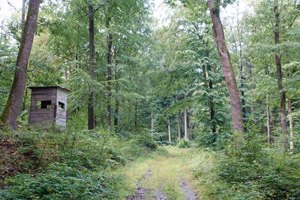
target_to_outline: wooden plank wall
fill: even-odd
[[[57,99],[56,106],[57,104],[56,119],[56,124],[63,127],[66,127],[67,111],[67,92],[63,90],[58,88],[57,91]],[[64,105],[64,109],[61,109],[59,106],[59,102],[63,103]]]
[[[53,122],[56,102],[57,97],[56,88],[35,88],[37,89],[32,89],[31,103],[31,107],[29,119],[29,124],[42,123],[49,122]],[[37,101],[51,101],[51,108],[47,109],[38,109],[37,106]]]

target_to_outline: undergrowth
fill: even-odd
[[[152,140],[148,133],[141,133],[135,138],[123,137],[114,135],[102,130],[94,131],[62,131],[50,129],[37,129],[30,127],[16,132],[1,133],[0,154],[1,152],[1,182],[0,199],[124,199],[127,195],[126,184],[126,179],[118,173],[114,172],[119,166],[123,166],[127,163],[151,151],[156,148],[156,143]]]
[[[205,185],[206,191],[202,193],[204,199],[226,199],[230,200],[234,199],[238,200],[243,199],[288,199],[293,200],[300,199],[300,155],[296,153],[283,152],[282,149],[273,147],[269,149],[265,142],[265,139],[255,127],[249,126],[247,133],[244,133],[244,140],[239,144],[239,148],[234,148],[234,144],[229,144],[225,150],[216,152],[215,154],[209,153],[210,155],[214,155],[212,160],[209,162],[200,162],[194,171],[194,175],[197,180],[199,185]]]

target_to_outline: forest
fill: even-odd
[[[94,199],[117,200],[140,200],[155,199],[190,200],[205,199],[210,200],[275,199],[300,200],[300,0],[294,0],[4,0],[0,3],[0,106],[0,199],[9,200],[61,199],[86,200]]]

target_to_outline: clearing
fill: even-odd
[[[169,147],[161,147],[147,158],[143,158],[136,161],[124,168],[122,173],[128,177],[129,177],[129,184],[133,194],[126,199],[130,200],[157,199],[161,200],[165,199],[184,200],[186,199],[191,200],[202,199],[201,194],[205,189],[200,182],[201,182],[201,178],[195,179],[193,175],[199,169],[206,171],[206,167],[210,168],[213,161],[213,156],[209,153],[192,148],[188,149],[182,149],[175,147],[167,146]]]

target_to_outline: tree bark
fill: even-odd
[[[243,71],[242,55],[243,57],[242,53],[242,49],[241,51],[242,45],[240,40],[239,42],[240,50],[239,54],[240,64],[239,62],[240,68],[240,77],[241,81],[240,85],[241,89],[241,98],[242,114],[244,121],[246,117],[246,108],[245,104],[246,104],[245,100],[246,98],[245,96],[244,85],[245,78],[243,74],[244,69]]]
[[[26,0],[22,0],[22,12],[21,19],[21,23],[24,27],[25,21],[25,8]]]
[[[188,132],[188,128],[187,115],[187,110],[185,107],[184,112],[184,128],[185,136],[185,140],[189,140]]]
[[[266,104],[267,102],[267,142],[270,147],[271,140],[271,136],[270,123],[270,111],[268,103],[269,105],[269,97],[267,94]]]
[[[212,133],[216,133],[216,128],[215,117],[214,104],[213,99],[211,96],[208,101],[208,104],[210,112],[210,118],[212,126]],[[212,79],[211,77],[209,80],[209,88],[212,93],[213,88],[213,84]],[[209,75],[210,77],[211,67],[208,63],[207,68],[208,77]]]
[[[23,32],[21,42],[20,48],[18,54],[16,65],[18,68],[16,69],[12,86],[9,96],[7,100],[6,105],[1,116],[1,120],[4,124],[4,125],[11,129],[16,129],[17,125],[17,118],[19,115],[25,88],[27,75],[27,68],[31,50],[34,38],[34,34],[36,29],[39,9],[40,4],[40,0],[30,0],[28,12]]]
[[[134,122],[134,132],[136,132],[138,123],[138,101],[137,97],[135,103],[135,107]],[[137,94],[137,87],[135,91]]]
[[[242,28],[240,27],[240,23],[239,16],[240,18],[239,9],[239,1],[237,1],[238,10],[236,11],[238,12],[237,17],[237,22],[238,28],[237,26],[238,36],[239,54],[239,63],[240,75],[240,79],[241,97],[241,102],[242,112],[243,120],[246,120],[246,98],[244,88],[245,78],[244,74],[243,59],[243,52],[242,47],[243,47],[242,43],[243,37],[242,32]]]
[[[94,61],[95,55],[94,36],[94,10],[92,5],[90,5],[88,6],[89,10],[89,61],[90,73],[90,77],[93,81],[94,77]],[[90,85],[90,95],[88,105],[88,129],[90,130],[94,129],[95,124],[94,113],[94,107],[93,103],[94,99],[93,87],[94,86]]]
[[[283,73],[282,75],[281,56],[279,50],[276,50],[275,56],[277,72],[277,77],[278,89],[280,93],[280,110],[281,122],[282,134],[285,135],[287,134],[286,115],[286,93],[283,88],[282,83]],[[280,43],[280,14],[279,9],[278,0],[275,1],[274,13],[276,22],[275,27],[274,36],[275,34],[275,44],[277,47]],[[286,147],[286,139],[283,139],[283,145],[285,149]]]
[[[214,0],[208,0],[208,6],[210,10],[210,13],[213,24],[213,29],[214,37],[216,45],[222,66],[225,79],[229,93],[230,101],[231,105],[232,115],[233,126],[234,132],[243,132],[243,119],[242,114],[241,103],[238,89],[230,58],[229,52],[226,45],[224,33],[220,18],[220,12],[219,5],[215,4]],[[234,138],[236,145],[240,140],[240,138]],[[218,4],[221,2],[218,0],[217,3]]]
[[[190,140],[193,140],[193,127],[192,116],[193,118],[192,112],[190,107],[189,112],[189,117],[190,131],[191,129],[190,136]]]
[[[181,113],[182,112],[178,111],[178,141],[182,140],[181,139]]]
[[[151,112],[151,131],[153,134],[154,130],[154,114],[152,110]]]
[[[173,142],[172,141],[171,135],[171,131],[170,118],[169,113],[168,116],[168,135],[169,143]],[[169,112],[169,105],[167,105],[167,109]]]
[[[111,65],[112,63],[112,41],[113,37],[111,33],[109,32],[108,36],[108,40],[107,59],[107,79],[107,93],[108,91],[107,98],[107,125],[109,130],[111,130],[111,98],[112,94],[111,89],[112,71]],[[106,22],[106,28],[108,29],[110,25],[110,22],[111,18],[108,18]]]
[[[116,94],[115,105],[115,109],[114,124],[115,129],[116,131],[118,126],[119,112],[119,106],[120,104],[118,95],[119,89],[118,75],[117,72],[118,60],[116,59],[115,73],[116,87]]]
[[[290,133],[290,148],[291,150],[294,149],[293,136],[294,138],[293,124],[292,109],[292,102],[290,98],[288,98],[288,111],[289,117]]]

